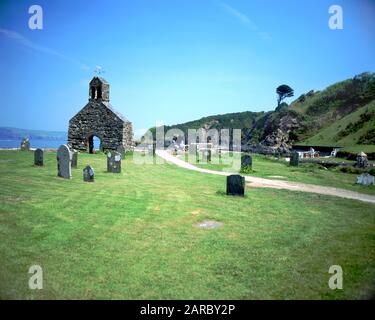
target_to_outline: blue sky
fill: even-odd
[[[2,98],[0,126],[67,131],[69,119],[86,104],[88,97],[88,83],[94,75],[95,66],[102,66],[105,71],[104,77],[111,83],[111,103],[133,123],[138,133],[158,123],[173,124],[196,119],[205,116],[231,112],[273,110],[276,105],[275,88],[284,82],[294,88],[296,97],[312,89],[319,90],[335,82],[365,71],[375,71],[375,0],[229,0],[225,1],[203,0],[123,0],[5,1],[0,2],[0,82]],[[344,13],[344,30],[331,30],[328,26],[329,15],[328,8],[334,4],[342,5]],[[31,30],[28,26],[28,7],[37,3],[43,7],[43,30]]]

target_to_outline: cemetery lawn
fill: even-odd
[[[374,294],[375,272],[375,205],[356,201],[307,193],[268,189],[248,189],[245,198],[225,196],[225,177],[189,171],[170,164],[148,165],[136,165],[130,156],[122,162],[122,174],[106,173],[106,155],[79,154],[78,169],[73,169],[73,179],[65,180],[56,176],[56,152],[45,152],[45,167],[33,167],[33,152],[0,151],[0,299],[295,299],[346,299],[369,298]],[[331,290],[328,286],[330,265],[341,265],[344,273],[344,290]],[[28,289],[29,269],[33,264],[43,267],[43,290]],[[95,170],[95,183],[82,182],[82,170],[86,164],[91,164]],[[204,220],[214,220],[224,223],[220,228],[209,230],[198,229],[195,224]],[[289,174],[284,170],[276,174],[283,175]],[[256,161],[256,170],[262,171]]]
[[[321,166],[316,164],[302,164],[298,167],[291,167],[288,162],[274,158],[256,154],[252,154],[253,162],[253,172],[245,175],[270,179],[277,179],[303,183],[333,187],[374,195],[375,195],[375,185],[371,186],[361,186],[356,184],[356,177],[360,174],[356,173],[344,173],[335,168],[325,169]],[[212,163],[193,164],[198,167],[212,170],[236,172],[226,162],[221,162],[217,155],[212,155]],[[323,159],[327,161],[349,162],[353,163],[355,161],[348,161],[344,159],[331,159]],[[368,161],[372,164],[375,161]],[[182,155],[179,159],[184,159]]]

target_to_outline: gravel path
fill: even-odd
[[[249,176],[245,176],[245,180],[250,187],[258,187],[267,188],[284,189],[296,191],[300,191],[320,194],[340,197],[343,198],[352,199],[375,204],[375,196],[368,195],[356,192],[338,188],[321,186],[294,182],[290,182],[285,180],[275,180],[255,177]],[[156,150],[156,154],[163,159],[180,167],[190,170],[199,172],[224,176],[227,176],[233,173],[210,170],[197,167],[182,160],[172,155],[166,151],[160,150]]]

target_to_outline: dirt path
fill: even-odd
[[[245,176],[245,180],[250,187],[258,187],[267,188],[284,189],[296,191],[300,191],[320,194],[340,197],[343,198],[352,199],[375,204],[375,196],[368,195],[356,192],[338,188],[321,186],[294,182],[290,182],[285,180],[275,180],[255,177],[249,176]],[[190,170],[199,172],[224,176],[227,176],[233,173],[210,170],[197,167],[182,160],[168,153],[167,151],[157,150],[156,154],[160,157],[169,162],[173,163],[178,166]]]

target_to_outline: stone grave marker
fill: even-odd
[[[248,172],[252,170],[252,158],[249,154],[245,154],[241,156],[241,172]]]
[[[294,166],[298,167],[299,165],[299,156],[298,152],[293,152],[290,158],[290,166]]]
[[[359,168],[367,168],[369,166],[368,162],[368,158],[366,154],[363,151],[357,155],[356,162],[355,166]]]
[[[83,170],[83,180],[86,182],[94,182],[94,169],[89,165],[87,165]]]
[[[77,168],[78,164],[78,151],[74,149],[71,149],[72,156],[72,160],[71,167],[73,168]]]
[[[244,177],[240,175],[230,175],[228,176],[227,177],[227,189],[226,191],[227,195],[233,195],[244,196],[245,192],[245,177]]]
[[[61,145],[58,150],[57,154],[58,176],[66,179],[70,179],[71,177],[71,166],[72,154],[68,146],[66,145]]]
[[[30,142],[28,138],[24,138],[21,142],[21,143],[20,147],[21,151],[29,151],[30,149]]]
[[[34,151],[34,165],[39,166],[43,166],[43,150],[39,148]]]
[[[120,153],[116,151],[111,151],[113,152],[108,152],[107,157],[107,170],[108,172],[117,173],[121,173],[121,155]]]
[[[357,176],[357,182],[355,183],[366,186],[374,185],[374,176],[373,176],[368,173],[364,173],[359,176]]]

